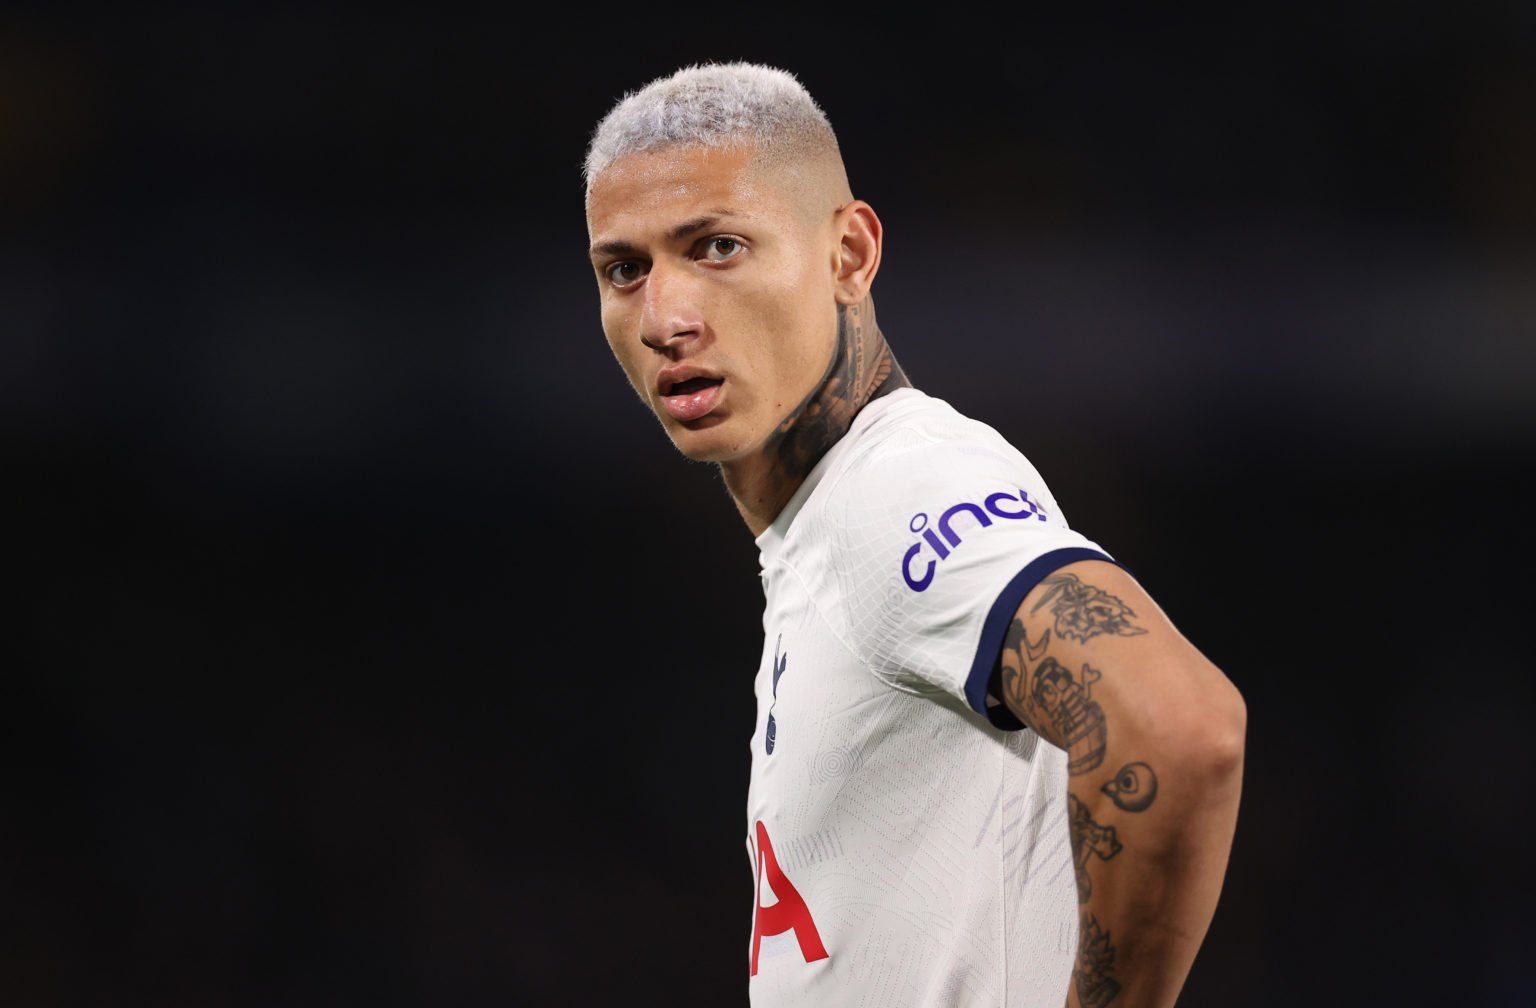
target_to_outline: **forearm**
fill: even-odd
[[[1080,900],[1080,933],[1077,962],[1068,1004],[1072,1008],[1173,1006],[1204,938],[1217,905],[1234,832],[1240,792],[1241,754],[1214,754],[1172,760],[1144,749],[1147,761],[1107,762],[1105,768],[1124,767],[1102,790],[1093,787],[1100,775],[1074,778],[1069,791]],[[1140,805],[1155,785],[1155,800]],[[1122,777],[1129,787],[1115,786]]]

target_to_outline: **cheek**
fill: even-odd
[[[609,347],[630,382],[638,390],[641,386],[639,370],[641,358],[632,342],[621,337],[622,329],[610,327],[608,319],[605,314],[604,321],[605,336]]]
[[[751,327],[761,341],[762,359],[781,384],[780,396],[795,401],[810,393],[828,368],[836,338],[836,305],[831,296],[821,297],[819,291],[802,281],[788,282],[765,290],[746,305]]]

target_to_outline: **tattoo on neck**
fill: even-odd
[[[829,448],[845,435],[858,412],[872,400],[910,384],[876,324],[872,300],[868,297],[856,305],[839,305],[837,341],[829,366],[820,383],[779,425],[765,446],[778,476],[796,482],[804,477]]]

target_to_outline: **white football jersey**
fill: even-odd
[[[1109,555],[1069,527],[1038,472],[1000,433],[917,389],[900,389],[865,406],[846,435],[820,460],[775,522],[758,538],[766,603],[747,817],[747,846],[755,881],[749,968],[752,1005],[841,1008],[1061,1007],[1075,960],[1078,904],[1068,829],[1066,754],[987,701],[988,681],[1016,608],[1033,585],[1066,563]]]

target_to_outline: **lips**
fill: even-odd
[[[663,407],[669,415],[680,422],[689,422],[697,420],[709,414],[717,405],[723,389],[724,379],[697,368],[686,366],[674,366],[662,370],[658,376],[658,389]]]

